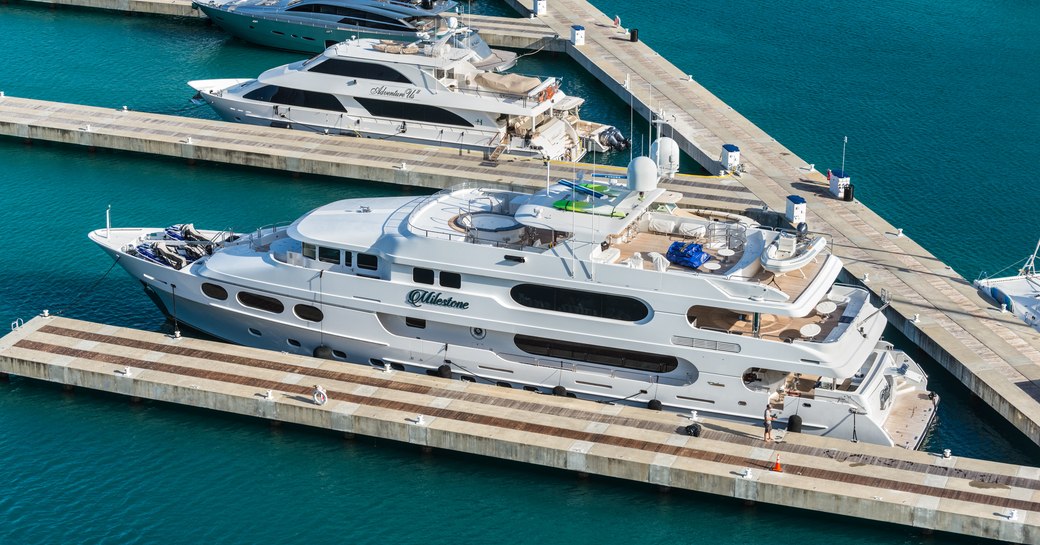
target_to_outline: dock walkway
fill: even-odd
[[[690,421],[683,415],[563,398],[495,386],[456,381],[297,356],[54,317],[37,317],[0,340],[0,372],[67,385],[375,437],[430,447],[749,500],[1021,543],[1040,543],[1040,468],[1019,466],[792,434],[775,443],[763,444],[758,427],[706,420],[699,438],[681,432]],[[326,389],[329,402],[321,407],[311,399],[315,383]],[[770,471],[780,455],[781,473]]]
[[[441,147],[410,144],[376,139],[356,138],[192,118],[34,100],[0,95],[0,134],[30,141],[37,140],[182,158],[191,161],[206,161],[432,188],[443,188],[470,181],[531,187],[545,187],[547,171],[543,161],[505,156],[497,163],[485,161],[481,153]],[[763,203],[744,187],[730,178],[678,175],[661,186],[684,194],[683,203],[690,206],[739,211],[761,207]],[[573,177],[577,171],[624,172],[620,167],[552,161],[549,174],[554,177]]]

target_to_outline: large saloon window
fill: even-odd
[[[521,305],[532,308],[625,321],[635,322],[645,319],[649,314],[649,308],[639,300],[628,297],[531,284],[518,284],[511,289],[510,294],[514,301]]]
[[[391,67],[377,64],[337,59],[328,59],[311,67],[307,71],[356,78],[376,80],[410,84],[411,82],[407,77]]]
[[[472,127],[473,125],[460,116],[448,110],[423,104],[381,100],[365,97],[354,97],[354,99],[364,107],[373,116],[421,122],[434,123],[467,127]]]
[[[285,105],[341,112],[346,112],[346,108],[332,94],[274,86],[264,86],[243,95],[246,99]]]
[[[238,293],[237,298],[242,305],[264,311],[274,313],[280,313],[284,310],[284,306],[282,302],[275,298],[243,291]]]
[[[521,350],[530,354],[562,359],[620,367],[658,373],[667,373],[675,370],[678,366],[677,357],[610,348],[516,334],[514,344]]]

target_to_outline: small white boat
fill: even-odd
[[[826,247],[826,239],[822,236],[811,238],[800,234],[780,233],[761,255],[760,260],[763,268],[776,274],[783,274],[801,269],[816,259]]]
[[[974,281],[974,285],[986,296],[996,302],[1004,312],[1011,312],[1028,325],[1040,332],[1040,276],[1037,272],[1035,266],[1037,255],[1040,251],[1040,240],[1032,255],[1026,258],[1024,265],[1016,276],[1000,277],[986,277],[982,276]]]

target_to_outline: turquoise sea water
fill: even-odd
[[[0,543],[256,542],[443,543],[527,542],[764,543],[781,539],[810,543],[971,543],[946,536],[927,538],[907,529],[766,506],[746,508],[734,501],[637,485],[445,453],[422,455],[413,448],[361,438],[349,443],[329,434],[155,403],[129,405],[125,399],[15,379],[0,385],[0,468]],[[648,9],[600,0],[601,10],[640,30],[642,38],[802,158],[822,169],[840,164],[842,135],[849,136],[847,161],[861,199],[970,279],[981,269],[996,270],[1025,256],[1035,243],[1040,120],[1036,99],[1040,86],[1040,13],[1026,1],[879,2],[854,8],[809,0],[794,5],[752,1],[687,3],[665,0]],[[335,198],[409,191],[391,186],[202,164],[1,139],[0,158],[0,324],[47,309],[74,317],[154,330],[166,327],[162,316],[124,272],[118,269],[85,239],[86,232],[104,224],[104,208],[112,204],[114,225],[163,225],[185,221],[240,230],[289,219]],[[250,76],[300,56],[248,46],[198,22],[77,10],[57,10],[16,4],[0,5],[0,89],[10,95],[212,118],[211,110],[190,105],[189,79]],[[1031,446],[932,362],[924,361],[944,402],[928,449],[1017,463],[1040,464],[1040,449]],[[523,58],[520,71],[564,76],[571,91],[591,98],[582,114],[627,125],[628,108],[560,55]]]

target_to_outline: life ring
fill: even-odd
[[[327,403],[328,397],[326,392],[321,386],[316,386],[314,391],[312,397],[316,405],[322,406]]]

